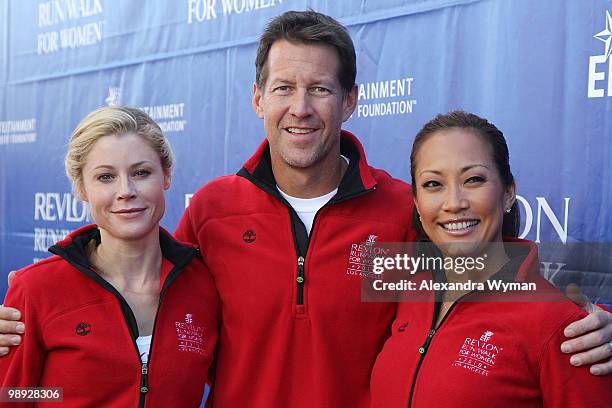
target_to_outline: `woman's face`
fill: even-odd
[[[104,136],[95,142],[86,158],[82,173],[83,179],[81,197],[90,204],[92,217],[102,231],[109,236],[124,240],[140,240],[151,234],[158,234],[158,224],[165,211],[165,202],[164,191],[170,187],[170,177],[164,172],[158,155],[143,137],[130,133],[122,135]]]
[[[431,135],[421,146],[416,157],[415,180],[416,197],[415,202],[424,230],[435,245],[461,243],[462,254],[472,253],[480,247],[476,243],[501,241],[504,210],[511,207],[514,200],[514,186],[507,189],[503,187],[496,165],[493,161],[489,146],[470,130],[451,128]]]

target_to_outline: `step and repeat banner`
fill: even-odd
[[[130,105],[142,108],[160,124],[173,145],[178,160],[163,225],[172,231],[195,190],[213,177],[236,172],[264,138],[263,125],[250,107],[257,40],[268,20],[285,11],[311,9],[329,14],[348,27],[357,50],[359,99],[357,109],[344,127],[360,137],[372,165],[386,169],[395,177],[409,181],[409,154],[412,141],[419,128],[436,114],[460,108],[488,118],[505,133],[511,152],[511,164],[516,177],[522,221],[521,236],[534,241],[568,246],[612,241],[612,0],[352,0],[340,1],[274,0],[182,0],[172,1],[68,0],[0,0],[0,271],[4,277],[8,271],[48,256],[47,248],[71,230],[91,221],[87,206],[75,198],[63,171],[63,157],[70,132],[87,113],[103,105]],[[592,258],[583,246],[573,252],[584,255],[543,260],[543,271],[550,277],[570,276],[600,301],[611,302],[612,266],[604,260],[575,266],[571,260]],[[6,291],[5,279],[0,279],[0,295]]]

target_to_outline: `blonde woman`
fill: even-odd
[[[63,406],[78,407],[89,406],[146,407],[196,406],[200,403],[217,336],[218,299],[213,281],[196,248],[176,241],[158,225],[165,211],[165,191],[170,187],[173,157],[169,144],[155,122],[142,111],[127,107],[105,107],[92,112],[79,124],[71,137],[65,162],[67,175],[80,198],[89,203],[94,224],[79,229],[49,249],[55,255],[19,271],[9,289],[5,303],[21,310],[28,329],[21,346],[11,350],[8,356],[0,360],[0,378],[2,387],[60,387],[63,391]]]

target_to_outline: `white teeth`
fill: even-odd
[[[455,222],[451,223],[443,224],[443,228],[447,229],[448,230],[457,230],[466,229],[479,223],[475,220],[471,220],[473,221]]]
[[[292,133],[304,134],[309,133],[313,131],[313,129],[294,128],[287,128],[288,131]]]

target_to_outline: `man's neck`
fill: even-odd
[[[328,165],[320,165],[315,168],[307,168],[307,169],[283,167],[282,171],[275,171],[275,160],[272,158],[272,170],[274,174],[277,185],[283,192],[290,196],[298,198],[313,198],[322,196],[332,191],[338,187],[348,165],[339,154],[334,161]]]

